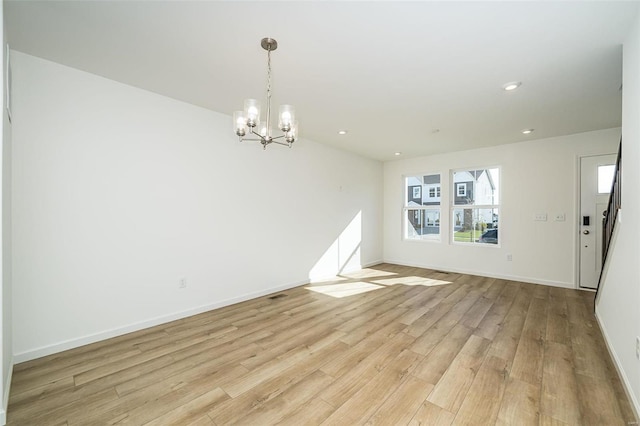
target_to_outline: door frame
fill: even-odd
[[[591,157],[595,157],[607,155],[617,155],[617,152],[602,152],[600,153],[578,154],[575,159],[574,165],[575,169],[574,178],[574,211],[572,227],[574,230],[574,243],[573,247],[574,253],[574,288],[578,290],[593,292],[598,290],[580,286],[580,253],[581,212],[581,162],[582,158]]]

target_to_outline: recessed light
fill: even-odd
[[[504,85],[503,88],[506,91],[512,91],[520,87],[522,83],[520,82],[509,82]]]
[[[395,156],[399,156],[403,153],[399,152],[395,152],[394,154]]]
[[[341,135],[345,135],[349,132],[346,130],[341,130],[337,132],[339,133],[337,134]]]
[[[535,130],[533,129],[524,129],[523,131],[522,129],[522,133],[526,135],[530,134]]]

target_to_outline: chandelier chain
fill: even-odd
[[[271,129],[269,124],[271,117],[271,92],[272,88],[271,87],[271,48],[267,49],[268,57],[268,70],[267,93],[267,109],[266,118],[267,122],[266,129],[266,134],[267,140],[271,140]],[[263,142],[263,144],[266,149],[266,145]]]
[[[272,74],[271,65],[271,51],[269,48],[268,53],[268,74],[267,89],[267,93],[269,100],[271,96],[271,72]]]

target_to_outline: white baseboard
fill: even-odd
[[[637,423],[640,419],[640,404],[637,397],[633,392],[629,379],[625,373],[616,352],[611,345],[610,340],[605,328],[603,327],[599,316],[597,306],[595,316],[601,332],[604,338],[607,349],[613,361],[624,388],[626,394],[629,399],[636,418]]]
[[[383,263],[385,262],[381,259],[377,259],[379,260],[372,261],[362,265],[361,268],[367,268],[378,265]]]
[[[0,407],[0,426],[5,426],[7,419],[7,412],[9,400],[10,390],[12,380],[13,368],[14,364],[12,361],[9,366],[9,369],[6,381],[3,390],[3,394],[2,407]]]
[[[307,284],[310,280],[304,280],[259,291],[201,306],[187,310],[158,317],[121,327],[69,340],[23,352],[14,355],[14,362],[19,363],[75,348],[125,334],[155,326],[215,309],[285,290],[302,285]],[[555,282],[527,277],[510,276],[490,273],[485,271],[473,271],[454,268],[441,268],[436,265],[422,264],[413,264],[405,262],[385,259],[372,261],[361,265],[361,269],[384,263],[391,263],[400,265],[440,270],[451,272],[484,276],[495,278],[568,288],[574,288],[572,283]]]
[[[305,280],[274,287],[240,296],[201,306],[192,309],[158,317],[121,327],[108,330],[78,338],[76,338],[50,345],[19,353],[14,355],[14,362],[19,363],[24,362],[67,350],[137,331],[187,317],[252,299],[306,284],[311,280]],[[348,269],[342,272],[346,273],[382,263],[381,259]]]
[[[27,351],[14,355],[14,362],[19,363],[35,359],[111,338],[159,325],[205,312],[260,297],[277,292],[307,284],[310,280],[304,280],[270,288],[194,308],[158,317],[121,327],[108,330],[78,338],[72,339],[43,347]]]
[[[414,263],[399,261],[400,260],[385,259],[384,262],[398,265],[423,268],[448,272],[479,276],[514,281],[558,287],[572,289],[576,289],[575,285],[572,283],[539,279],[532,277],[514,276],[494,273],[489,271],[483,271],[467,270],[458,268],[444,267],[436,265]]]

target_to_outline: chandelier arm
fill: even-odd
[[[255,132],[255,131],[252,127],[250,130],[250,133],[260,138],[260,139],[264,139],[264,136],[259,133]]]
[[[284,142],[273,140],[270,142],[273,143],[285,146],[291,147],[291,143],[288,142]]]

